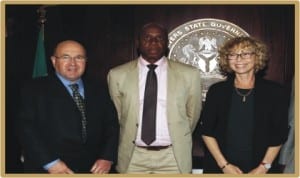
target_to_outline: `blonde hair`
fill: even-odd
[[[225,75],[233,73],[233,70],[230,68],[228,59],[228,55],[234,48],[239,47],[243,49],[246,48],[250,48],[254,50],[255,58],[255,64],[254,69],[255,67],[255,72],[257,72],[265,67],[267,63],[269,55],[268,54],[268,49],[266,45],[262,42],[258,40],[251,37],[235,37],[237,38],[233,38],[228,41],[220,48],[219,53],[219,65],[221,70]]]

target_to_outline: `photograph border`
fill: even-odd
[[[26,5],[45,4],[54,5],[52,4],[61,5],[87,5],[91,4],[100,5],[119,5],[117,4],[126,5],[163,5],[161,4],[173,5],[180,4],[191,5],[195,4],[196,5],[206,4],[215,5],[229,5],[233,4],[244,5],[262,5],[260,4],[269,5],[279,4],[286,5],[294,5],[295,9],[295,71],[295,133],[295,174],[276,174],[252,176],[244,175],[234,176],[230,175],[210,174],[212,175],[204,174],[192,174],[170,175],[143,175],[121,174],[117,174],[101,175],[101,177],[107,177],[111,178],[124,177],[182,177],[186,178],[191,177],[257,177],[299,177],[299,128],[299,109],[300,111],[299,102],[299,82],[300,78],[299,73],[300,68],[299,63],[300,58],[299,57],[299,40],[299,1],[285,1],[267,0],[261,1],[257,0],[253,1],[193,1],[180,1],[176,0],[170,1],[161,1],[157,0],[151,1],[121,1],[123,0],[115,1],[116,0],[108,1],[56,1],[58,0],[50,1],[12,1],[9,0],[1,2],[1,45],[0,43],[1,50],[0,54],[1,54],[0,66],[1,72],[0,71],[1,83],[0,91],[1,95],[1,134],[1,146],[0,167],[1,177],[10,177],[14,178],[21,177],[91,177],[100,177],[99,175],[82,174],[68,175],[60,175],[38,174],[6,174],[5,171],[5,101],[6,97],[5,92],[5,32],[5,5]]]

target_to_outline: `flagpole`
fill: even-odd
[[[48,6],[42,5],[44,6],[40,6],[37,10],[38,15],[39,13],[39,17],[38,21],[40,25],[40,30],[41,30],[43,31],[43,35],[42,38],[44,42],[44,40],[44,25],[47,19],[46,18],[46,9],[44,9]]]

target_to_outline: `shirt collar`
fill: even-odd
[[[79,91],[82,95],[84,93],[83,90],[84,92],[83,82],[81,78],[75,81],[76,82],[68,80],[58,73],[57,72],[55,73],[59,79],[68,90],[68,91],[72,91],[71,90],[69,86],[70,85],[76,83],[77,83],[79,88]]]
[[[151,64],[142,57],[143,56],[139,56],[139,65],[142,67],[147,67],[147,65]],[[154,63],[154,64],[158,66],[158,68],[164,64],[166,63],[166,57],[164,56],[162,57],[157,61]]]

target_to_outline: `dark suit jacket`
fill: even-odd
[[[89,172],[95,160],[100,159],[110,160],[116,163],[119,129],[116,111],[107,91],[107,86],[101,86],[96,82],[92,83],[83,79],[85,94],[85,98],[87,122],[87,142],[82,144],[81,135],[81,115],[75,103],[65,87],[55,75],[34,80],[28,84],[22,89],[21,98],[21,106],[20,115],[18,123],[19,129],[19,135],[24,151],[24,162],[25,172],[30,172],[34,173],[41,172],[45,172],[42,167],[46,164],[58,158],[65,162],[73,171],[82,173]]]
[[[257,167],[262,160],[268,147],[273,146],[277,146],[283,144],[287,138],[288,132],[288,97],[283,87],[273,82],[256,77],[254,92],[254,117],[253,144],[253,168]],[[202,112],[200,120],[202,135],[210,136],[216,139],[223,154],[226,154],[226,146],[227,124],[230,107],[232,91],[234,91],[233,77],[229,77],[227,81],[217,83],[211,86],[207,94],[207,98]],[[216,163],[210,152],[206,150],[204,160],[204,172],[210,173],[222,172]]]

